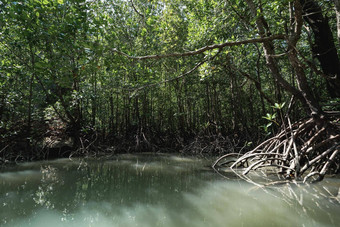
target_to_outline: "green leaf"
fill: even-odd
[[[281,103],[282,104],[275,103],[274,106],[271,107],[275,109],[279,109],[279,110],[283,108],[285,104],[285,102]]]

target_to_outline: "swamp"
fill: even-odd
[[[0,226],[45,226],[47,222],[53,226],[337,226],[340,221],[340,75],[340,0],[129,0],[0,0]]]
[[[183,157],[176,154],[135,154],[118,155],[109,160],[87,159],[59,159],[52,161],[46,161],[23,163],[0,173],[0,212],[0,226],[46,226],[46,222],[51,226],[95,226],[99,227],[112,226],[214,226],[336,226],[340,221],[339,213],[340,209],[340,194],[339,190],[340,178],[329,178],[317,184],[305,185],[290,184],[272,187],[261,188],[240,179],[231,173],[226,173],[228,179],[222,178],[208,167],[214,158]],[[253,180],[269,182],[262,174],[250,176]]]

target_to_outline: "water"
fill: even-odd
[[[224,226],[340,226],[340,196],[338,191],[340,186],[340,178],[329,178],[320,183],[314,185],[290,186],[285,185],[262,189],[230,175],[230,179],[226,180],[208,168],[213,160],[169,155],[145,155],[120,155],[111,160],[75,160],[63,159],[50,161],[27,163],[0,170],[0,226],[67,226],[93,226],[97,227],[116,226],[203,226],[211,226],[215,227]]]

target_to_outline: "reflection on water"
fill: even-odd
[[[338,191],[340,186],[340,180],[335,178],[327,179],[319,184],[299,186],[282,186],[273,188],[259,189],[250,184],[235,178],[228,180],[223,179],[207,167],[213,160],[209,160],[171,155],[145,155],[121,155],[110,161],[82,160],[73,160],[63,159],[47,162],[27,163],[22,165],[1,170],[0,175],[0,226],[68,226],[184,226],[336,226],[340,221],[340,196]]]

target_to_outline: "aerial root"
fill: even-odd
[[[270,167],[275,169],[277,173],[282,174],[285,179],[293,179],[306,181],[313,179],[312,181],[320,181],[328,173],[337,173],[340,169],[339,163],[340,159],[340,138],[339,127],[337,123],[338,119],[334,121],[327,120],[322,126],[316,124],[316,121],[312,118],[301,120],[291,125],[289,118],[287,118],[287,126],[280,131],[274,136],[263,142],[252,150],[244,154],[236,153],[232,153],[224,155],[215,161],[212,167],[216,170],[220,167],[227,167],[234,171],[242,169],[242,175],[245,175],[252,171]]]

